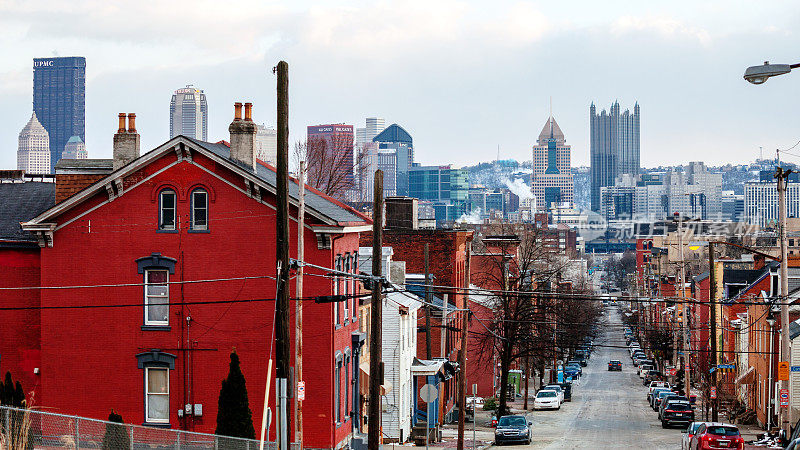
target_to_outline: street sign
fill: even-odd
[[[734,369],[735,366],[732,364],[719,364],[716,366],[720,369]]]
[[[303,381],[298,381],[297,386],[297,400],[300,401],[304,401],[305,399],[305,382]]]
[[[800,366],[791,366],[790,370],[792,371],[790,372],[800,372]]]
[[[780,406],[786,408],[784,407],[788,407],[789,403],[789,390],[787,389],[781,389],[779,398],[780,400]]]
[[[669,376],[675,376],[677,372],[678,371],[674,368],[670,368],[669,371]]]
[[[778,363],[778,380],[783,381],[788,381],[790,377],[789,372],[790,374],[790,367],[788,362],[782,361]]]
[[[438,398],[438,389],[434,385],[426,384],[420,389],[420,398],[427,403],[435,402]]]
[[[711,387],[710,394],[710,398],[712,399],[716,399],[717,397],[717,392],[716,387]]]

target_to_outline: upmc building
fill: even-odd
[[[33,108],[39,121],[49,133],[51,158],[51,171],[61,156],[66,144],[71,137],[78,136],[85,143],[85,76],[86,60],[82,57],[55,57],[51,58],[35,58],[33,62],[34,79],[33,88]]]

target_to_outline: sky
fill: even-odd
[[[641,163],[645,168],[701,160],[712,165],[750,162],[762,153],[767,157],[800,141],[800,73],[784,75],[757,87],[742,80],[745,68],[768,60],[773,63],[800,63],[800,37],[796,28],[800,13],[796,1],[676,0],[668,2],[619,0],[542,2],[434,0],[372,1],[216,1],[0,0],[0,168],[15,168],[18,135],[32,112],[32,58],[55,56],[87,57],[86,142],[90,158],[109,158],[118,112],[136,112],[143,153],[169,139],[169,103],[174,90],[189,84],[205,91],[209,104],[209,141],[227,139],[235,101],[254,102],[254,120],[274,126],[276,78],[271,70],[280,59],[289,62],[290,143],[304,138],[307,124],[345,123],[363,127],[365,118],[377,116],[404,127],[413,137],[417,163],[467,165],[497,158],[531,159],[531,148],[551,111],[572,147],[572,165],[589,165],[589,106],[593,101],[600,111],[618,100],[623,110],[639,102],[641,109]]]

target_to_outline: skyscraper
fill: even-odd
[[[207,141],[208,119],[208,110],[206,97],[203,91],[195,88],[191,85],[185,86],[187,87],[176,90],[172,97],[170,105],[170,138],[181,135],[205,141]]]
[[[275,128],[269,127],[263,124],[257,125],[256,146],[257,158],[271,165],[276,166],[277,164],[277,132]]]
[[[396,152],[396,195],[403,196],[409,195],[409,172],[413,164],[413,142],[412,138],[408,132],[400,126],[396,124],[392,124],[374,137],[372,141],[378,144],[381,151],[390,150]],[[370,123],[368,118],[367,127],[367,131],[369,132]]]
[[[360,127],[356,129],[356,144],[360,150],[364,145],[366,143],[372,142],[374,137],[381,133],[386,127],[384,118],[374,117],[367,117],[365,123],[365,127]]]
[[[81,138],[77,136],[72,136],[68,141],[63,150],[61,158],[64,159],[88,159],[88,154],[85,145]]]
[[[55,57],[51,58],[34,58],[33,63],[34,78],[33,89],[33,108],[37,118],[49,135],[50,166],[45,172],[54,172],[54,167],[70,137],[77,136],[85,142],[85,74],[86,62],[84,57]]]
[[[564,134],[554,119],[551,115],[539,135],[537,145],[533,146],[533,154],[531,182],[531,189],[536,201],[536,209],[545,210],[550,207],[552,203],[573,203],[574,189],[573,177],[571,167],[571,147],[565,143]]]
[[[40,174],[51,173],[51,154],[49,145],[50,139],[48,132],[38,120],[35,111],[29,121],[19,134],[17,160],[17,169],[30,173]]]
[[[600,211],[600,188],[606,186],[613,186],[616,177],[623,174],[638,175],[640,164],[640,108],[637,101],[632,115],[627,109],[621,114],[619,103],[615,101],[608,113],[604,109],[599,115],[593,102],[590,107],[590,154],[591,176],[591,210]]]

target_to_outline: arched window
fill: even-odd
[[[203,231],[208,229],[208,193],[205,189],[197,188],[192,191],[191,196],[191,229]]]
[[[163,189],[159,195],[159,230],[176,230],[176,193],[171,189]]]

